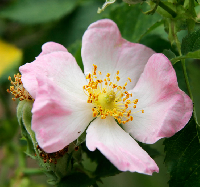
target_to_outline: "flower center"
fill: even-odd
[[[128,93],[126,90],[127,82],[122,86],[118,85],[118,83],[120,79],[119,75],[119,71],[117,71],[113,81],[113,83],[110,79],[110,73],[107,73],[106,78],[102,79],[101,78],[102,73],[98,70],[98,78],[97,75],[97,66],[93,64],[94,68],[92,74],[88,74],[85,78],[89,80],[88,85],[83,85],[83,89],[88,98],[87,102],[95,105],[92,109],[93,113],[93,117],[101,117],[101,119],[105,119],[108,115],[113,116],[119,123],[123,123],[124,124],[129,121],[133,121],[133,117],[132,114],[138,112],[142,111],[140,112],[144,113],[144,110],[140,110],[135,112],[132,110],[136,109],[136,106],[138,102],[138,99],[132,99],[132,94]],[[128,76],[127,80],[131,82],[131,80]]]
[[[106,93],[100,93],[98,97],[98,101],[97,104],[99,104],[104,110],[109,109],[111,110],[112,109],[115,107],[115,102],[114,104],[115,100],[115,97],[116,95],[114,91],[112,90]]]

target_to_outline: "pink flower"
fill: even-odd
[[[131,43],[123,39],[115,23],[112,20],[104,19],[91,24],[84,34],[82,44],[82,58],[84,66],[84,73],[82,73],[73,56],[60,44],[49,42],[43,45],[41,54],[32,63],[28,63],[20,67],[20,71],[22,74],[22,81],[24,86],[35,100],[32,111],[32,128],[36,135],[36,138],[41,148],[48,153],[58,151],[79,137],[87,127],[86,144],[89,150],[93,151],[97,148],[120,170],[151,174],[159,170],[155,162],[137,143],[134,139],[146,143],[151,144],[164,137],[170,137],[183,128],[189,120],[192,114],[192,101],[185,93],[178,88],[177,80],[175,72],[169,60],[162,54],[157,54],[150,49],[140,44]],[[118,125],[116,121],[122,124],[123,129]]]

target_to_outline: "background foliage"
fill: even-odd
[[[142,3],[132,4],[133,0],[123,1],[119,0],[114,3],[109,5],[101,14],[97,14],[98,7],[102,7],[104,0],[1,0],[0,3],[0,186],[5,187],[10,187],[14,186],[19,187],[43,187],[51,185],[55,185],[59,187],[66,186],[79,186],[83,187],[92,186],[107,186],[124,187],[128,186],[147,187],[180,187],[192,187],[200,186],[199,168],[200,164],[200,145],[199,141],[200,133],[199,126],[196,119],[200,117],[200,88],[199,84],[200,76],[200,32],[199,28],[200,12],[200,6],[198,0],[153,0]],[[18,121],[16,117],[16,113],[17,101],[13,102],[10,95],[5,92],[9,85],[8,76],[18,72],[18,67],[24,63],[33,61],[36,56],[41,52],[41,47],[45,42],[50,41],[58,42],[66,47],[75,57],[80,67],[83,69],[81,58],[81,40],[84,33],[88,26],[95,21],[104,18],[109,18],[116,22],[124,38],[132,42],[141,43],[160,53],[164,53],[171,61],[177,73],[179,87],[191,96],[192,94],[196,112],[185,128],[172,137],[164,140],[164,146],[162,139],[152,146],[140,144],[154,159],[160,168],[160,173],[154,173],[152,177],[141,174],[127,172],[123,173],[117,170],[99,151],[91,152],[86,149],[84,142],[84,137],[82,137],[76,142],[70,145],[68,153],[62,159],[66,161],[64,168],[60,159],[57,164],[45,163],[41,157],[33,133],[30,128],[31,114],[30,112],[32,103],[19,103],[17,112]],[[77,168],[82,162],[82,168],[81,172],[77,172]],[[75,151],[75,147],[79,144],[79,151]]]

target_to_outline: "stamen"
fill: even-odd
[[[88,85],[84,85],[83,88],[84,92],[88,97],[87,103],[91,103],[96,107],[92,107],[93,117],[101,117],[101,119],[106,119],[107,116],[112,116],[119,122],[117,123],[122,123],[124,124],[128,122],[133,120],[133,118],[132,114],[135,113],[140,112],[144,113],[144,110],[142,110],[134,112],[131,110],[135,109],[138,102],[138,99],[133,100],[132,97],[132,92],[131,94],[126,91],[127,81],[123,86],[119,85],[118,84],[119,79],[120,81],[119,70],[117,71],[115,75],[114,80],[110,81],[110,73],[106,73],[106,78],[102,79],[98,79],[97,75],[96,74],[97,70],[97,66],[93,65],[94,68],[91,74],[88,74],[86,77],[89,81]],[[102,74],[99,70],[98,72],[98,76],[102,75]],[[128,77],[129,83],[132,80]]]
[[[7,92],[12,94],[13,96],[14,94],[14,98],[11,99],[14,101],[15,101],[18,97],[20,101],[25,100],[34,100],[30,94],[28,92],[23,86],[23,84],[21,80],[21,75],[18,73],[19,74],[15,75],[14,76],[15,81],[12,81],[11,77],[9,75],[8,80],[11,82],[12,86],[10,86],[10,89],[7,89]]]

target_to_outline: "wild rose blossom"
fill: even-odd
[[[82,58],[84,66],[84,74],[77,64],[75,58],[62,45],[52,42],[48,42],[42,46],[42,52],[32,63],[28,63],[20,67],[20,71],[22,74],[22,81],[24,86],[35,100],[32,109],[32,128],[36,135],[36,139],[43,150],[49,153],[58,151],[76,139],[86,130],[86,144],[89,150],[93,151],[97,148],[120,170],[150,174],[160,171],[154,161],[137,143],[134,139],[144,143],[151,144],[164,137],[170,137],[183,128],[189,120],[192,114],[192,101],[185,93],[178,88],[177,80],[175,72],[169,60],[162,54],[157,54],[152,50],[140,44],[131,43],[122,38],[116,25],[112,20],[104,19],[91,24],[84,34],[82,42]],[[117,124],[120,123],[123,129]]]

